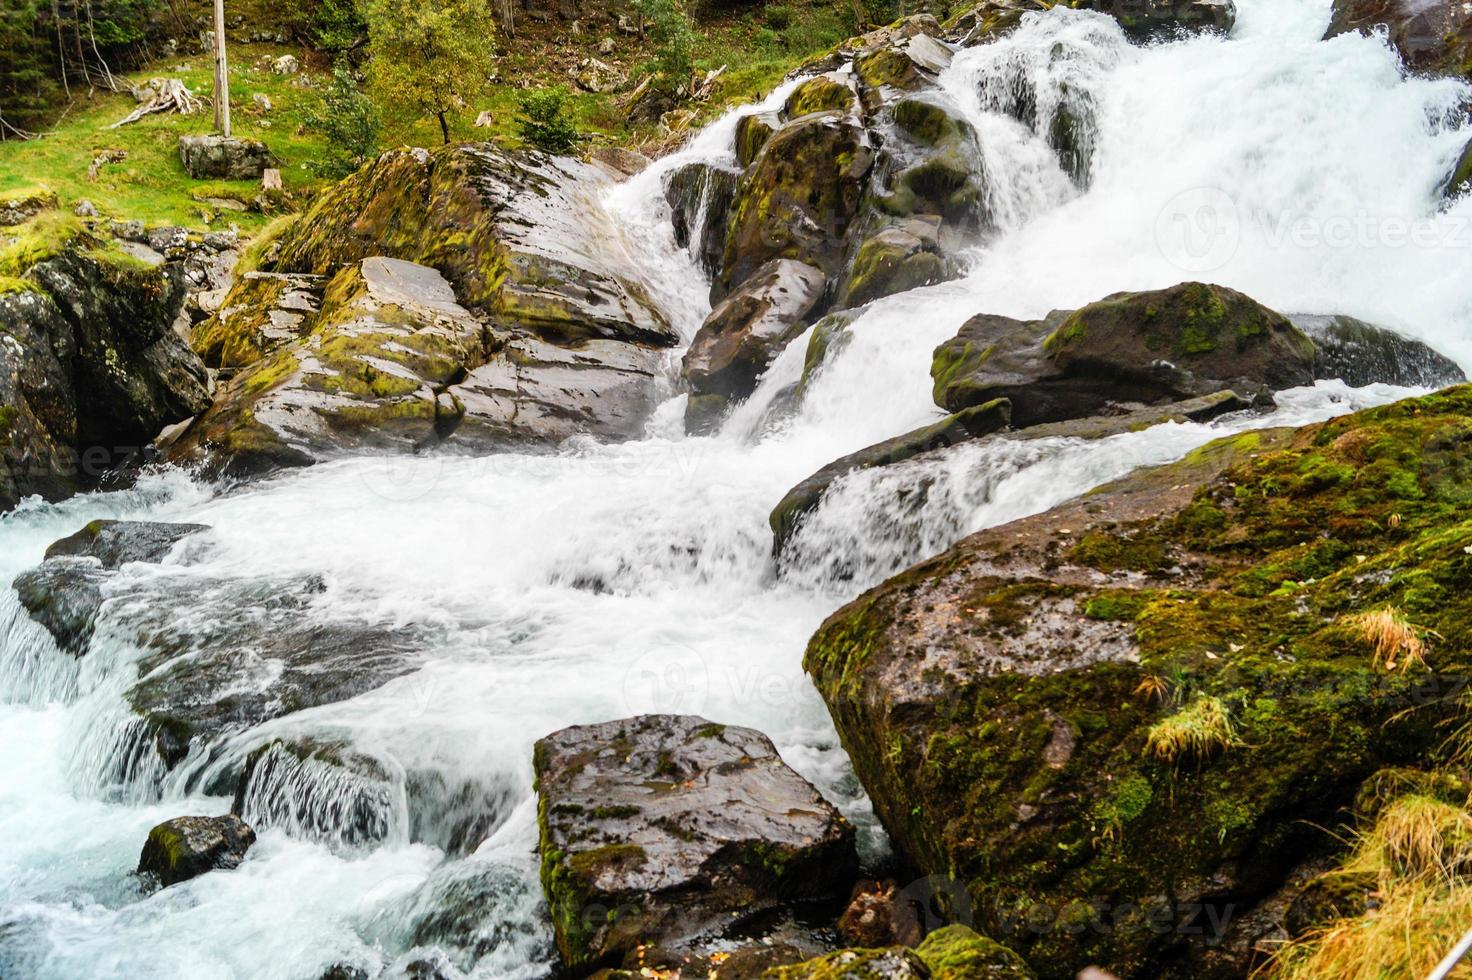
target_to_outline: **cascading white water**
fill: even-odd
[[[426,940],[446,895],[466,894],[484,914],[474,936],[481,960],[456,952],[455,968],[496,979],[545,976],[551,955],[535,879],[530,747],[561,726],[651,711],[689,711],[766,730],[794,765],[873,831],[823,707],[799,668],[805,639],[846,596],[972,530],[1035,512],[1142,464],[1168,460],[1234,427],[1305,422],[1406,394],[1331,385],[1285,395],[1276,416],[1157,428],[1101,442],[988,443],[840,482],[802,530],[786,577],[773,576],[767,513],[789,487],[832,459],[936,418],[928,373],[931,350],[978,311],[1032,316],[1111,293],[1201,278],[1233,285],[1282,310],[1358,314],[1426,339],[1472,366],[1472,251],[1465,240],[1472,202],[1438,209],[1436,187],[1466,137],[1446,124],[1464,89],[1449,81],[1402,80],[1389,49],[1371,37],[1321,42],[1327,0],[1242,0],[1237,34],[1134,49],[1107,18],[1061,10],[1032,18],[1010,39],[959,55],[942,87],[982,136],[995,229],[966,279],[889,298],[867,308],[787,413],[770,412],[802,372],[802,341],[778,358],[754,399],[710,439],[680,436],[681,398],[662,408],[644,441],[615,447],[580,442],[551,457],[344,459],[219,495],[175,472],[156,473],[129,491],[26,506],[0,520],[0,580],[36,563],[49,542],[100,516],[211,524],[191,562],[128,572],[141,590],[316,577],[307,619],[417,630],[427,641],[424,666],[369,693],[240,732],[169,777],[129,758],[120,693],[135,669],[125,600],[110,601],[89,655],[76,663],[15,617],[12,597],[0,605],[0,974],[9,977],[316,977],[330,964],[393,965]],[[266,829],[243,867],[144,896],[128,877],[149,827],[166,818],[229,808],[201,788],[262,745],[288,737],[346,746],[382,768],[383,779],[343,780],[288,761],[252,787],[246,803]],[[734,117],[607,196],[626,259],[687,338],[708,310],[707,285],[670,233],[662,176],[683,161],[729,166]],[[1046,122],[1018,123],[996,92],[1028,82],[1044,107],[1066,81],[1073,111],[1095,119],[1086,191],[1059,167]],[[470,856],[451,844],[461,804],[492,814]],[[344,836],[363,813],[367,834]],[[1422,235],[1397,245],[1401,225]]]

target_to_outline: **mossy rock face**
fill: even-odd
[[[1352,32],[1373,33],[1382,25],[1388,28],[1390,41],[1400,53],[1407,67],[1418,72],[1467,77],[1472,76],[1472,13],[1462,4],[1452,2],[1408,3],[1397,0],[1334,0],[1332,19],[1324,39]]]
[[[744,169],[750,166],[757,158],[761,150],[774,133],[783,125],[783,120],[778,113],[754,113],[742,117],[737,124],[736,135],[736,155],[739,166]]]
[[[69,222],[54,227],[45,214],[22,227],[18,241],[0,254],[5,266],[24,276],[24,288],[0,290],[0,331],[17,341],[0,347],[0,509],[6,509],[31,493],[54,499],[94,486],[105,477],[138,464],[160,429],[202,411],[209,403],[205,369],[172,328],[184,300],[183,272],[177,264],[153,266],[135,260]]]
[[[790,94],[783,108],[783,114],[788,120],[818,112],[835,111],[849,112],[858,110],[857,94],[851,84],[841,76],[831,75],[820,75],[802,83]]]
[[[637,283],[592,265],[586,258],[603,254],[601,241],[612,229],[599,226],[597,217],[605,214],[597,199],[608,178],[594,166],[563,158],[511,156],[483,143],[436,149],[391,151],[323,194],[303,218],[282,233],[278,255],[267,271],[334,275],[343,266],[381,255],[427,266],[443,274],[462,305],[546,340],[563,343],[610,338],[666,348],[680,341]]]
[[[307,327],[306,320],[319,309],[324,277],[250,271],[235,280],[217,312],[196,325],[191,338],[191,345],[209,367],[227,370],[237,370],[254,364],[269,354],[298,339]]]
[[[740,181],[725,244],[722,283],[732,290],[770,261],[783,258],[814,266],[833,276],[843,264],[849,227],[858,212],[873,156],[865,129],[843,113],[831,112],[805,116],[787,124],[772,136]]]
[[[937,404],[952,411],[1003,396],[1014,401],[1014,425],[1025,426],[1093,415],[1110,402],[1156,404],[1232,389],[1247,397],[1265,398],[1270,392],[1313,382],[1316,345],[1284,317],[1234,290],[1187,282],[1163,291],[1117,294],[1072,313],[1058,312],[1041,321],[1018,321],[984,314],[967,322],[955,338],[937,349],[932,367]]]
[[[840,289],[837,305],[841,307],[857,307],[884,297],[946,280],[953,277],[953,268],[945,259],[932,239],[923,238],[903,228],[896,227],[886,229],[866,240],[859,248],[853,262],[847,271],[847,280]]]
[[[961,925],[950,925],[930,933],[915,951],[930,969],[933,980],[1033,980],[1034,974],[1023,959],[1004,946]]]
[[[255,832],[237,817],[229,815],[222,817],[183,817],[168,821],[153,828],[142,851],[138,868],[139,873],[153,876],[165,887],[179,883],[213,870],[229,870],[238,867],[255,840]]]
[[[22,224],[35,217],[43,211],[52,210],[58,207],[58,198],[54,191],[37,188],[0,196],[0,227],[10,227]]]
[[[790,902],[830,899],[848,890],[857,867],[853,827],[805,781],[782,762],[771,742],[758,732],[687,716],[646,716],[562,730],[536,743],[534,762],[538,781],[541,876],[561,957],[567,968],[584,971],[617,964],[641,946],[658,946],[671,955],[705,955],[760,917],[780,911]]]
[[[1472,499],[1472,388],[1463,387],[1307,427],[1242,435],[1205,446],[1178,463],[1143,472],[1040,516],[977,534],[864,595],[831,618],[811,640],[805,662],[828,706],[858,774],[899,851],[921,871],[953,875],[968,887],[977,926],[1019,952],[1043,977],[1067,977],[1092,961],[1122,976],[1240,976],[1247,966],[1231,957],[1233,930],[1324,834],[1372,773],[1435,753],[1458,706],[1425,685],[1466,672],[1472,644],[1472,524],[1465,508]],[[1428,639],[1428,668],[1386,671],[1353,616],[1389,606],[1399,609]],[[1168,754],[1157,746],[1205,699],[1216,699],[1228,719],[1205,751]]]
[[[762,975],[762,980],[932,980],[932,973],[915,951],[897,947],[880,949],[853,949],[843,950],[799,964],[769,970]]]

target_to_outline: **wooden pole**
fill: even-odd
[[[227,57],[226,59],[224,0],[214,0],[215,83],[214,87],[215,129],[228,139],[231,135]]]

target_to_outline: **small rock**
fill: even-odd
[[[473,126],[480,128],[490,128],[494,125],[495,119],[495,114],[489,110],[483,110],[477,116]]]
[[[252,104],[263,113],[268,113],[272,111],[274,107],[271,101],[267,95],[263,93],[257,92],[252,95],[251,100]]]
[[[595,58],[586,58],[578,64],[577,68],[571,73],[578,86],[586,91],[601,94],[613,91],[626,82],[626,76],[611,65]]]
[[[272,73],[284,76],[297,74],[300,70],[300,62],[295,56],[288,54],[276,58],[272,63]]]
[[[854,946],[873,948],[897,945],[914,947],[921,941],[923,932],[916,909],[906,896],[900,894],[896,883],[892,881],[881,882],[865,881],[856,886],[853,897],[839,920],[838,929],[845,942]]]
[[[165,888],[213,870],[228,870],[237,868],[256,839],[255,832],[238,817],[228,815],[220,817],[180,817],[154,827],[142,851],[138,868],[139,874],[152,874]]]
[[[600,42],[598,50],[601,55],[608,56],[614,54],[618,45],[613,37],[605,37]]]
[[[79,217],[94,218],[98,216],[98,212],[93,202],[88,199],[81,199],[76,204],[74,208],[74,214]]]

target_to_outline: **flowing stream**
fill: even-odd
[[[937,418],[927,373],[933,348],[979,311],[1029,317],[1127,290],[1201,279],[1227,284],[1285,312],[1350,313],[1424,339],[1472,368],[1472,199],[1438,208],[1439,186],[1468,135],[1454,128],[1465,89],[1454,81],[1405,80],[1383,41],[1353,35],[1322,43],[1329,0],[1241,0],[1236,34],[1135,48],[1105,17],[1060,10],[1032,20],[1007,40],[961,53],[941,81],[981,135],[994,225],[963,279],[873,303],[793,407],[786,395],[801,372],[805,340],[794,343],[715,437],[684,438],[681,397],[661,408],[644,440],[620,446],[576,443],[553,455],[339,460],[225,492],[166,470],[125,491],[24,506],[0,520],[0,582],[37,562],[48,543],[99,517],[202,522],[213,529],[164,566],[129,566],[120,576],[147,595],[206,595],[220,584],[312,579],[318,585],[300,614],[323,622],[413,629],[425,642],[425,666],[370,693],[242,732],[167,777],[144,762],[120,767],[131,724],[120,694],[137,676],[139,656],[121,626],[147,611],[120,599],[107,604],[89,655],[74,662],[0,592],[0,977],[290,978],[312,980],[336,962],[375,971],[406,962],[448,896],[468,896],[480,919],[454,967],[481,978],[546,977],[553,957],[536,879],[532,742],[560,727],[659,710],[697,713],[769,732],[786,758],[861,824],[870,857],[885,847],[821,704],[800,667],[804,643],[827,615],[871,584],[973,531],[1045,509],[1139,466],[1171,460],[1214,437],[1246,427],[1303,423],[1408,395],[1404,389],[1326,384],[1285,394],[1276,414],[1161,427],[1099,442],[986,443],[841,481],[802,531],[783,576],[774,570],[767,514],[788,488],[830,460]],[[259,814],[261,838],[241,868],[144,895],[131,875],[149,827],[172,816],[225,813],[231,800],[208,795],[209,775],[280,736],[329,739],[377,761],[389,789],[368,789],[338,771],[283,767],[280,789],[298,804],[291,813]],[[682,151],[608,194],[605,220],[660,303],[688,338],[708,311],[707,281],[672,240],[661,175],[694,159],[733,167],[734,116],[715,124]],[[1064,100],[1081,123],[1082,170],[1066,174],[1041,134],[1003,110],[1021,94],[1044,105]],[[466,807],[488,815],[468,845],[445,830]],[[372,810],[369,840],[345,833],[342,812]],[[213,610],[199,603],[168,615],[208,623]],[[919,503],[898,492],[924,478],[931,488]]]

